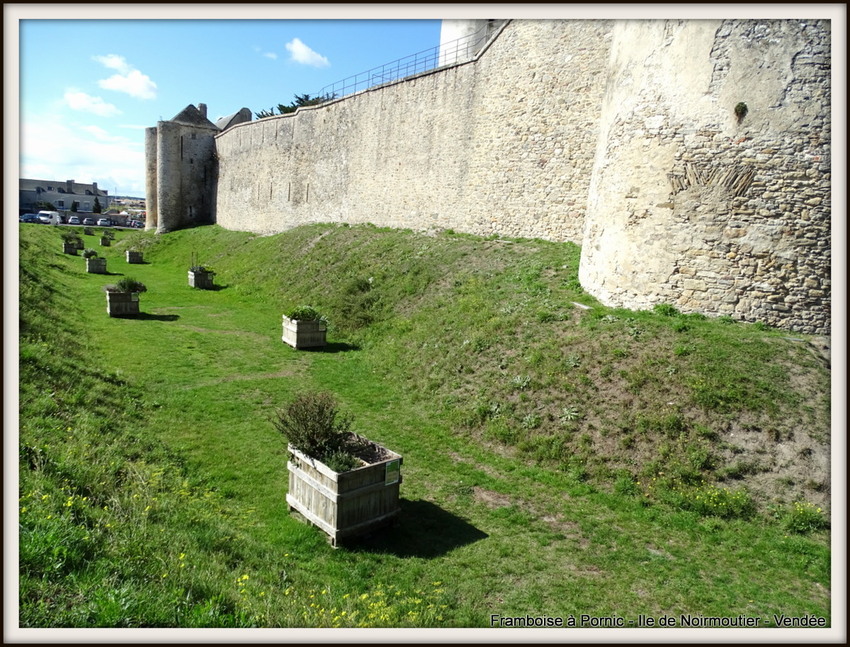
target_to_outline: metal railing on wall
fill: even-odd
[[[453,41],[450,41],[352,76],[324,87],[317,97],[339,98],[374,87],[393,82],[446,66],[464,62],[471,59],[477,54],[494,32],[494,25],[488,24],[476,32]]]

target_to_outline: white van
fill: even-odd
[[[62,216],[56,211],[39,211],[37,215],[42,223],[49,224],[62,224],[63,220]]]

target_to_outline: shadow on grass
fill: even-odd
[[[207,292],[213,291],[214,292],[221,291],[229,288],[229,286],[225,285],[213,284],[212,287],[206,288],[192,288],[192,286],[188,286],[192,289]]]
[[[487,538],[487,534],[479,530],[461,518],[428,501],[400,499],[401,510],[392,524],[376,529],[366,536],[346,540],[341,546],[348,550],[375,553],[386,553],[401,557],[414,557],[431,558],[443,555],[456,548]]]
[[[158,314],[144,313],[140,313],[137,315],[128,316],[127,318],[130,318],[142,320],[169,321],[175,321],[179,319],[179,315],[175,314]]]
[[[322,347],[311,347],[298,349],[302,351],[321,353],[335,353],[355,351],[361,350],[359,345],[342,342],[331,342]]]

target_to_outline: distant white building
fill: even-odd
[[[77,202],[77,211],[83,213],[92,213],[95,205],[95,197],[99,200],[102,210],[106,211],[110,204],[110,199],[107,191],[98,188],[97,183],[87,184],[77,183],[73,180],[60,181],[52,180],[19,179],[19,207],[22,213],[38,211],[36,204],[44,202],[53,204],[57,211],[72,211],[73,202]]]

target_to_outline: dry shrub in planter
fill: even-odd
[[[117,283],[104,286],[107,298],[107,311],[109,315],[113,317],[118,316],[136,315],[140,313],[139,308],[139,294],[148,290],[146,286],[142,283],[130,277],[122,277]]]
[[[286,499],[289,506],[326,532],[335,547],[340,539],[363,533],[393,518],[400,510],[399,495],[401,456],[351,431],[351,418],[339,412],[334,397],[326,393],[305,393],[298,396],[285,408],[277,411],[275,426],[287,442],[290,455],[288,464],[289,488]]]
[[[76,233],[72,231],[65,230],[61,232],[61,236],[63,243],[63,253],[74,255],[76,255],[77,251],[83,247],[82,240],[78,237]]]
[[[211,268],[200,265],[192,265],[188,271],[188,282],[190,287],[201,289],[206,289],[210,290],[214,288],[213,280],[214,280],[215,273]]]
[[[323,393],[305,393],[298,396],[285,408],[277,411],[275,425],[288,444],[307,456],[321,461],[339,473],[355,468],[358,462],[355,456],[359,444],[351,431],[351,418],[339,412],[332,394]]]
[[[283,328],[282,341],[297,349],[322,347],[326,345],[327,319],[311,306],[296,306],[283,315]]]
[[[92,249],[87,249],[83,252],[83,256],[86,260],[86,267],[87,273],[106,274],[106,258],[99,258],[97,252]]]

